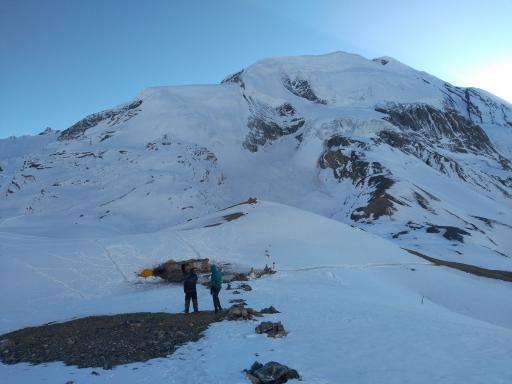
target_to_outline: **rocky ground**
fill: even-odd
[[[114,366],[134,362],[138,362],[169,355],[175,351],[179,345],[192,341],[197,341],[210,324],[225,319],[225,313],[216,314],[208,311],[186,315],[171,313],[136,313],[88,317],[61,323],[52,323],[41,326],[22,329],[0,336],[0,360],[6,364],[14,364],[24,362],[35,364],[58,361],[81,367],[99,367],[108,369]]]

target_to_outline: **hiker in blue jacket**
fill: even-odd
[[[185,313],[189,313],[191,299],[193,303],[194,312],[199,312],[198,307],[197,295],[196,286],[198,278],[197,274],[195,272],[195,268],[191,268],[184,280],[185,305]]]
[[[221,273],[217,268],[215,265],[211,265],[210,269],[211,271],[211,285],[210,292],[213,298],[213,302],[215,310],[215,314],[216,313],[222,309],[220,302],[219,295],[222,285],[222,277]]]

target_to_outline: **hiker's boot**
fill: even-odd
[[[194,311],[195,313],[199,312],[198,307],[198,303],[197,299],[195,300],[193,300],[193,305]]]

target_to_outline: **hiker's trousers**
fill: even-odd
[[[222,309],[219,297],[219,293],[221,289],[220,287],[218,288],[212,287],[211,291],[213,299],[213,303],[214,305],[215,311],[222,310]]]
[[[186,292],[185,295],[185,313],[189,313],[190,303],[191,299],[192,300],[194,311],[194,312],[198,312],[198,309],[197,292],[195,291],[191,292]]]

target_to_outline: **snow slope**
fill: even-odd
[[[378,237],[330,219],[274,203],[261,202],[254,205],[242,205],[191,221],[186,224],[151,233],[128,235],[115,235],[99,236],[97,232],[81,233],[78,239],[71,224],[53,228],[53,234],[48,232],[43,235],[31,236],[14,232],[1,232],[2,268],[0,282],[3,291],[15,289],[16,295],[3,298],[2,306],[14,325],[1,325],[0,330],[11,330],[19,326],[18,321],[29,322],[22,325],[32,325],[55,320],[55,308],[66,308],[76,301],[85,302],[121,292],[137,290],[144,285],[136,273],[147,267],[155,266],[170,259],[178,260],[197,257],[207,257],[214,262],[235,264],[244,269],[259,268],[276,263],[278,268],[286,270],[325,267],[364,266],[368,265],[425,264],[422,260],[408,254],[391,243]],[[221,216],[238,212],[245,214],[233,222],[225,222]],[[37,317],[26,316],[36,308]],[[220,221],[219,226],[207,226]]]
[[[350,382],[371,383],[377,380],[384,383],[479,382],[505,383],[512,378],[510,347],[512,339],[512,306],[509,299],[512,287],[509,283],[476,277],[442,267],[435,267],[405,252],[390,242],[356,228],[300,210],[273,203],[260,202],[254,205],[241,205],[170,229],[142,235],[97,236],[84,234],[81,240],[63,238],[64,229],[58,227],[53,237],[2,233],[2,292],[15,288],[16,296],[2,297],[1,331],[6,331],[24,326],[88,315],[142,311],[181,311],[183,298],[181,286],[139,281],[134,274],[141,268],[173,257],[182,258],[196,254],[220,261],[259,267],[275,262],[278,274],[252,281],[253,291],[241,294],[253,308],[275,305],[282,313],[269,317],[283,322],[290,335],[277,341],[254,333],[254,322],[224,322],[212,325],[202,340],[181,347],[173,356],[114,368],[110,371],[95,369],[101,376],[91,376],[92,369],[79,369],[55,363],[42,366],[0,365],[0,378],[9,378],[9,383],[46,382],[153,382],[246,382],[242,372],[256,360],[276,360],[298,369],[307,383]],[[204,227],[219,220],[223,214],[245,212],[239,219],[212,227]],[[199,288],[200,308],[209,309],[212,302],[206,288]],[[225,306],[232,295],[223,289],[221,297]]]

